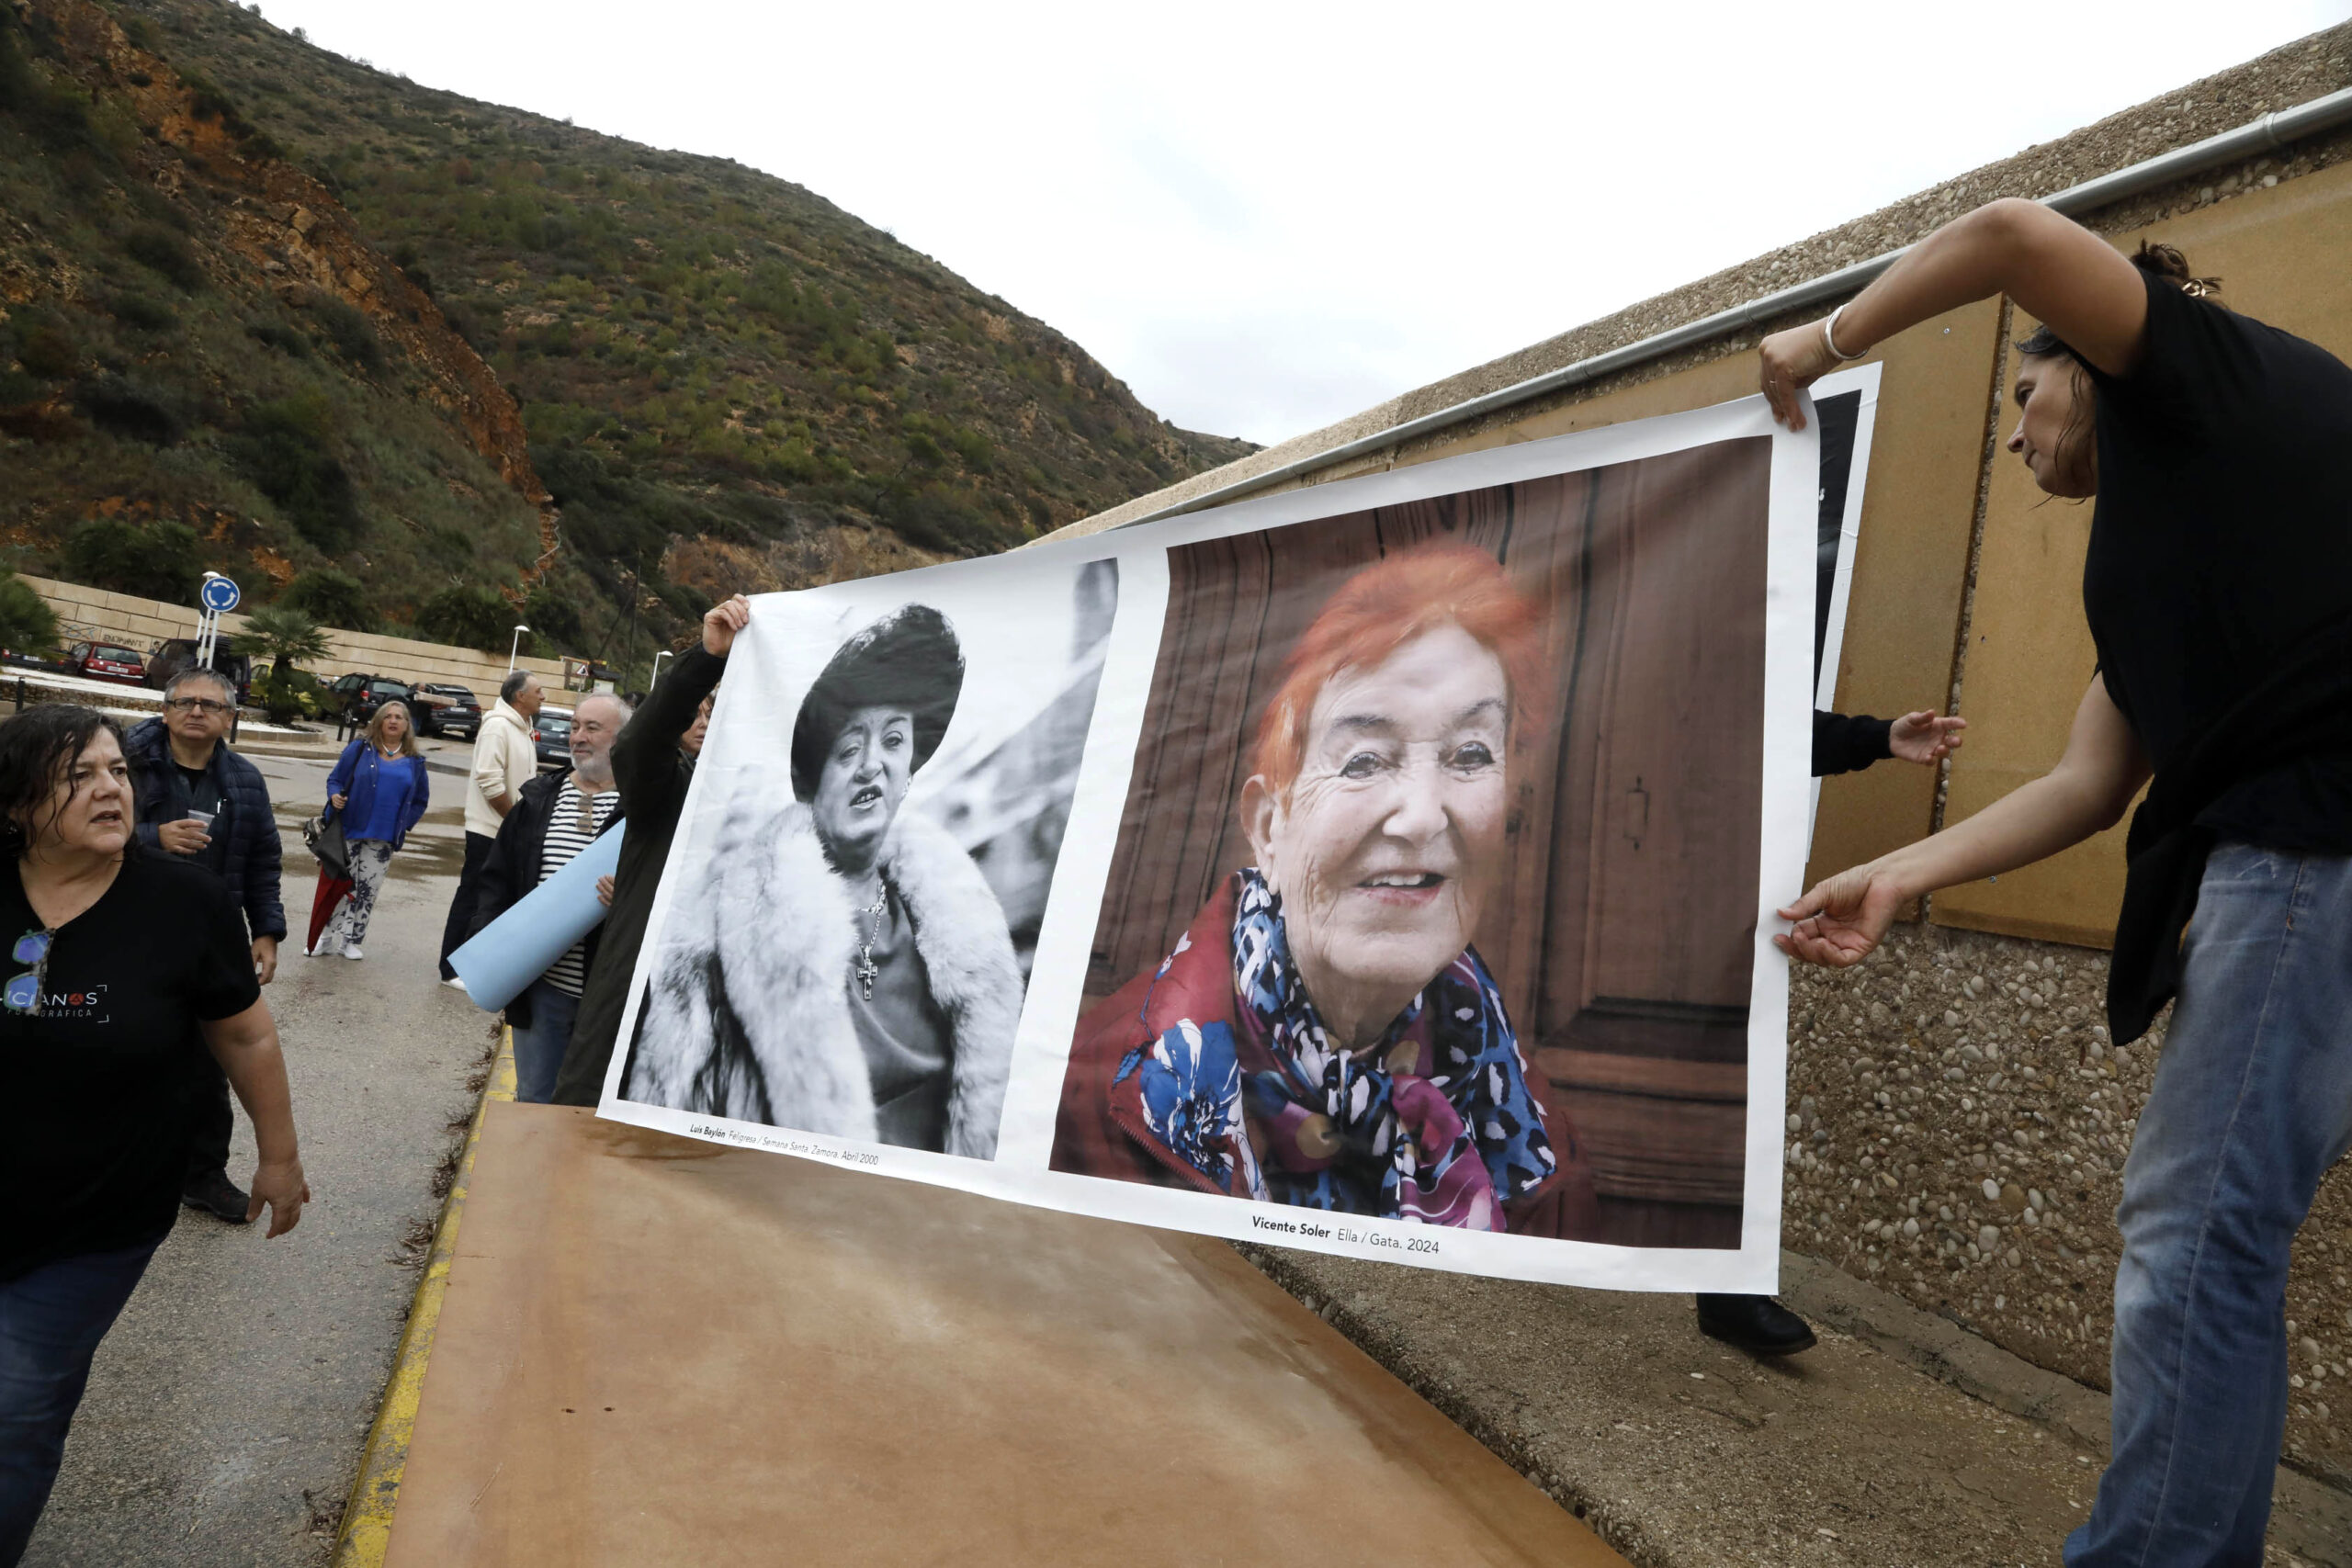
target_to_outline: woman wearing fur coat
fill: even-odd
[[[960,695],[964,664],[953,627],[934,608],[909,604],[864,629],[836,651],[804,702],[792,734],[793,802],[778,806],[750,773],[719,811],[707,897],[677,911],[657,963],[625,1095],[629,1100],[776,1126],[984,1158],[993,1158],[1023,987],[1003,912],[975,863],[942,826],[901,807],[910,779],[938,748]]]

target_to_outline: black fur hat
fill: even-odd
[[[855,710],[868,706],[901,707],[912,715],[914,749],[910,773],[925,765],[943,738],[959,700],[965,671],[960,647],[952,626],[941,613],[927,605],[909,604],[887,615],[854,635],[835,652],[805,698],[795,725],[791,749],[792,784],[798,800],[812,800],[827,753]]]

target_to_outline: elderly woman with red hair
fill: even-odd
[[[1510,772],[1544,707],[1535,615],[1485,551],[1446,544],[1403,553],[1356,572],[1329,601],[1294,650],[1259,725],[1239,806],[1254,863],[1228,878],[1159,965],[1098,1004],[1079,1023],[1057,1122],[1055,1168],[1342,1213],[1496,1232],[1589,1239],[1598,1228],[1592,1185],[1570,1125],[1524,1058],[1497,984],[1471,942],[1503,865]]]

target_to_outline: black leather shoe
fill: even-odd
[[[221,1169],[198,1176],[191,1176],[184,1181],[182,1199],[184,1205],[209,1213],[227,1223],[240,1224],[248,1223],[250,1199],[246,1192],[239,1189]]]
[[[1703,1334],[1759,1357],[1795,1354],[1816,1345],[1816,1337],[1803,1319],[1770,1298],[1758,1295],[1702,1293],[1696,1297],[1699,1325]]]

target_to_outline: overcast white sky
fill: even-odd
[[[1176,6],[640,0],[261,0],[271,22],[415,80],[667,148],[726,156],[805,185],[1071,336],[1177,424],[1272,443],[1547,336],[2174,88],[2352,15],[2352,0],[2057,0],[1970,7],[1851,3],[1284,6],[1204,0]]]

